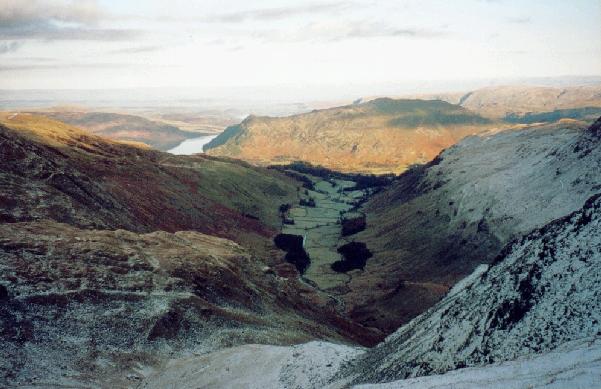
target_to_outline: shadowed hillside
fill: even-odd
[[[296,182],[276,172],[249,166],[239,162],[221,160],[205,156],[191,157],[179,157],[145,148],[114,142],[92,135],[60,122],[40,116],[21,114],[0,117],[0,129],[3,179],[1,218],[8,221],[25,221],[46,218],[87,228],[121,228],[139,232],[148,232],[156,230],[174,231],[191,229],[240,241],[270,238],[279,222],[277,207],[272,204],[287,203],[296,197]]]
[[[61,111],[57,112],[41,112],[41,114],[89,131],[94,134],[116,140],[141,142],[163,151],[168,150],[176,146],[186,139],[198,137],[199,133],[184,131],[175,126],[147,119],[139,116],[123,114],[103,112],[76,112]]]
[[[411,169],[399,177],[390,188],[377,194],[368,201],[364,208],[367,215],[367,228],[355,236],[358,241],[365,242],[373,253],[363,272],[354,275],[348,286],[351,291],[345,296],[351,316],[362,323],[392,330],[432,305],[455,283],[472,272],[478,264],[490,262],[506,243],[515,236],[529,231],[580,208],[587,198],[601,190],[601,144],[593,134],[593,130],[578,122],[564,121],[560,123],[467,138],[443,152],[429,164]],[[364,290],[370,290],[369,298]]]

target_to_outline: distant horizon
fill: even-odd
[[[503,78],[454,80],[429,80],[367,84],[321,85],[317,94],[315,86],[284,85],[280,86],[201,87],[167,87],[163,86],[128,88],[68,89],[0,89],[0,109],[23,108],[47,108],[63,105],[84,105],[92,108],[113,107],[131,108],[146,107],[188,107],[225,109],[236,108],[243,110],[253,106],[265,112],[269,106],[352,101],[359,98],[368,99],[379,97],[401,97],[425,95],[459,93],[489,87],[515,86],[550,87],[571,87],[595,85],[601,84],[601,75],[570,75],[558,77]]]
[[[349,83],[351,85],[373,85],[390,84],[395,85],[404,84],[408,85],[413,84],[421,84],[440,85],[446,83],[456,85],[464,83],[471,85],[482,83],[481,87],[492,86],[508,86],[521,85],[550,87],[557,86],[583,86],[597,83],[601,83],[601,73],[597,74],[568,74],[556,76],[535,76],[513,77],[504,77],[453,79],[400,80],[383,83],[383,82],[359,84]],[[78,88],[74,87],[56,88],[0,88],[0,91],[71,91],[124,90],[161,89],[194,90],[205,89],[244,89],[290,87],[309,89],[324,85],[329,86],[341,85],[336,83],[328,84],[313,84],[299,85],[290,83],[275,85],[231,85],[222,87],[217,85],[195,86],[184,86],[162,85],[150,86],[114,87]],[[442,90],[439,92],[447,92]]]

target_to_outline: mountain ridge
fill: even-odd
[[[199,133],[184,131],[175,126],[131,114],[104,112],[76,111],[58,111],[50,112],[42,111],[35,114],[41,114],[68,124],[82,128],[89,131],[94,134],[117,140],[141,142],[158,149],[164,151],[171,149],[187,139],[198,137]]]
[[[390,173],[403,171],[408,166],[415,163],[425,163],[443,149],[465,136],[487,130],[498,125],[489,119],[481,117],[461,107],[438,100],[419,100],[381,98],[367,102],[313,111],[286,117],[267,117],[249,116],[238,125],[228,127],[222,134],[207,144],[204,149],[208,154],[240,158],[259,165],[284,164],[299,161],[305,161],[332,169],[348,172]]]

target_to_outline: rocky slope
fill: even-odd
[[[329,299],[300,282],[288,263],[267,271],[262,261],[234,242],[190,231],[139,234],[123,230],[88,230],[48,221],[0,224],[0,386],[22,387],[28,385],[39,387],[125,387],[133,385],[150,371],[159,368],[170,359],[247,343],[288,344],[322,338],[342,341],[367,339],[365,331],[340,317],[328,305]]]
[[[39,112],[41,114],[57,120],[86,130],[94,134],[116,140],[141,142],[163,151],[168,150],[176,146],[186,139],[198,137],[199,133],[184,131],[175,126],[160,122],[147,119],[143,117],[129,114],[124,114],[104,112],[74,111],[54,111],[52,112]]]
[[[455,369],[511,360],[527,355],[547,352],[564,343],[601,335],[601,238],[599,234],[601,227],[601,193],[590,198],[580,210],[546,225],[510,243],[488,268],[484,265],[454,288],[440,303],[387,338],[385,342],[366,353],[352,369],[358,380],[365,382],[377,382],[444,372]]]
[[[401,172],[413,163],[426,163],[444,148],[450,146],[465,136],[498,126],[489,120],[458,106],[441,101],[409,100],[397,100],[381,98],[369,102],[322,110],[316,110],[309,113],[279,118],[250,116],[238,125],[229,127],[221,135],[205,146],[205,151],[212,155],[235,157],[259,164],[280,164],[301,160],[324,166],[335,170],[378,173]]]
[[[534,389],[544,388],[549,389],[586,389],[595,388],[600,385],[599,371],[601,367],[601,342],[599,338],[595,337],[567,343],[548,353],[531,355],[514,360],[480,367],[465,368],[451,371],[441,375],[434,375],[395,381],[386,383],[357,385],[353,387],[364,389],[441,389],[445,388],[464,389],[521,389],[525,388]]]
[[[601,190],[601,142],[595,141],[594,131],[577,122],[561,122],[553,125],[533,126],[525,129],[471,137],[444,151],[432,163],[406,172],[388,189],[371,198],[362,210],[367,213],[367,229],[353,236],[356,241],[365,242],[373,254],[363,272],[354,273],[347,293],[344,297],[352,317],[363,323],[392,331],[432,305],[455,283],[473,271],[478,264],[490,262],[511,239],[580,208],[587,198]],[[371,290],[369,297],[364,291]]]
[[[238,162],[206,157],[177,157],[147,148],[106,140],[44,117],[24,114],[0,117],[0,239],[0,386],[26,386],[127,387],[169,359],[246,343],[290,344],[317,338],[374,344],[381,334],[362,327],[339,315],[330,297],[300,281],[296,267],[283,261],[283,252],[275,248],[272,240],[280,224],[279,204],[298,201],[298,182],[275,171],[254,167]]]
[[[601,385],[601,260],[601,193],[588,199],[581,209],[531,232],[508,244],[491,265],[481,265],[476,271],[456,285],[436,306],[401,328],[376,347],[369,350],[321,342],[314,342],[292,347],[257,346],[249,345],[173,362],[165,370],[152,373],[140,387],[151,388],[179,386],[184,387],[323,388],[478,388],[483,387],[506,388],[542,387],[557,388],[592,388]]]
[[[201,356],[174,360],[163,370],[154,371],[140,384],[140,389],[180,388],[185,389],[207,388],[266,389],[297,388],[325,388],[341,366],[365,351],[360,348],[325,342],[316,341],[288,347],[261,345],[245,345],[218,351]]]
[[[458,369],[444,373],[379,383],[352,385],[348,379],[333,379],[339,367],[350,362],[366,351],[358,348],[323,342],[312,342],[292,347],[284,347],[260,345],[247,345],[219,351],[202,356],[172,361],[166,369],[153,372],[139,386],[144,389],[171,387],[186,388],[213,387],[268,389],[294,388],[337,389],[345,388],[370,389],[479,389],[483,388],[506,389],[540,388],[553,389],[589,389],[599,387],[600,380],[598,372],[601,367],[601,341],[598,336],[566,343],[547,353],[529,355],[510,361],[495,363],[484,366]]]

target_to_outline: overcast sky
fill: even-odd
[[[56,0],[0,0],[0,88],[96,88],[169,87],[310,86],[401,82],[409,80],[459,80],[463,79],[573,75],[601,75],[601,0],[447,0],[309,1],[275,0],[254,1],[240,0],[164,1],[90,0],[78,1]]]

